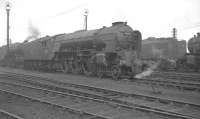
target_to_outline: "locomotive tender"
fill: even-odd
[[[29,42],[25,42],[18,45],[15,49],[11,50],[7,53],[2,61],[4,65],[12,65],[16,67],[22,67],[26,69],[36,70],[61,71],[68,73],[80,74],[91,75],[97,75],[99,78],[105,75],[110,76],[115,79],[117,79],[122,76],[133,76],[137,73],[141,71],[140,64],[141,45],[142,37],[140,31],[135,31],[125,22],[115,22],[109,27],[104,27],[99,29],[93,30],[85,30],[77,31],[73,33],[56,35],[52,37],[48,36]]]

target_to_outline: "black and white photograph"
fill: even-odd
[[[200,0],[0,0],[0,119],[200,119]]]

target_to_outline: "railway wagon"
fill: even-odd
[[[170,37],[168,38],[157,38],[151,37],[142,41],[142,58],[144,59],[148,59],[155,60],[160,58],[171,59],[178,59],[184,57],[184,56],[186,52],[186,41],[182,40],[183,41],[177,41],[179,40]]]
[[[142,37],[139,31],[135,31],[125,22],[115,22],[109,27],[103,27],[99,29],[91,30],[82,30],[67,34],[61,34],[53,36],[48,36],[40,38],[30,42],[26,42],[22,43],[14,50],[10,51],[4,59],[4,63],[11,64],[10,61],[17,67],[23,67],[26,69],[37,70],[60,71],[77,74],[94,75],[101,77],[105,75],[109,75],[113,77],[111,78],[117,79],[122,76],[132,76],[137,73],[141,71],[140,55],[141,53],[141,43]]]
[[[142,41],[142,59],[146,61],[150,61],[159,62],[159,64],[156,69],[156,70],[163,71],[175,71],[176,69],[176,61],[179,59],[183,59],[181,58],[185,57],[186,51],[186,42],[185,40],[179,41],[176,39],[171,37],[165,38],[158,38],[150,37]]]

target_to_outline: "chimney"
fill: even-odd
[[[197,34],[197,38],[200,38],[200,32],[198,33]]]
[[[122,25],[126,25],[128,23],[126,22],[114,22],[113,21],[112,26]]]
[[[177,30],[178,29],[174,28],[173,27],[172,34],[173,39],[177,39]]]

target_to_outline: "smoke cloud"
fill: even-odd
[[[29,35],[26,39],[25,41],[35,40],[35,39],[39,38],[41,34],[39,30],[36,26],[33,25],[31,21],[29,21],[28,27],[28,31]]]

